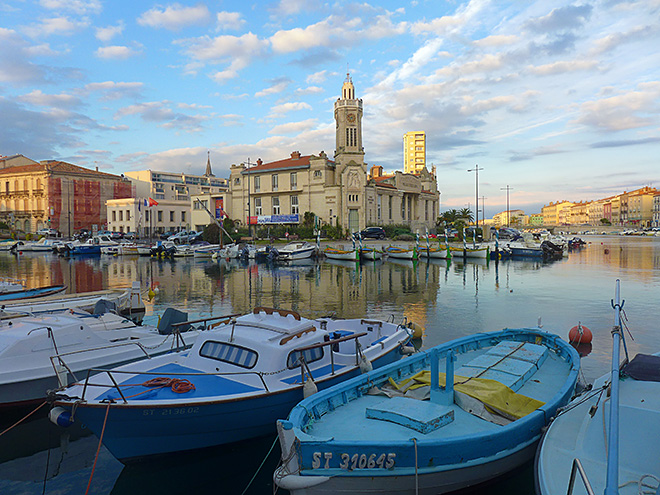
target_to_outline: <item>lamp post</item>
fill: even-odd
[[[500,188],[500,190],[506,190],[507,200],[506,199],[507,209],[507,227],[511,226],[510,225],[510,216],[509,197],[509,191],[513,188],[508,185],[507,184],[506,188]]]
[[[475,236],[476,234],[476,230],[478,230],[478,214],[479,210],[478,195],[478,174],[479,170],[483,170],[483,168],[481,168],[477,165],[474,165],[476,166],[472,169],[466,170],[469,172],[475,172],[475,189],[476,187],[475,198],[476,203],[475,206],[475,217],[476,225]]]
[[[247,194],[248,198],[247,202],[248,212],[247,220],[248,230],[248,236],[250,237],[252,236],[251,231],[251,224],[250,220],[251,212],[250,189],[250,158],[248,157],[246,166],[247,170]]]

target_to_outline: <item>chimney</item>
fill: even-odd
[[[295,151],[291,153],[291,158],[294,159],[300,159],[301,155],[299,151]]]
[[[257,166],[259,166],[263,164],[263,162],[261,158],[260,157],[257,161]]]

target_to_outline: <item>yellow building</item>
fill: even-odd
[[[403,138],[404,158],[404,173],[416,174],[426,167],[426,137],[424,131],[412,131],[406,133]]]
[[[494,215],[493,220],[494,225],[499,226],[524,225],[527,223],[527,217],[523,210],[516,209],[514,210],[503,211]]]
[[[555,203],[551,202],[549,205],[542,207],[543,222],[545,226],[566,225],[569,218],[569,214],[570,208],[574,203],[567,201],[562,201]]]

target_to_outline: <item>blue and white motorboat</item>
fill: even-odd
[[[540,444],[535,467],[537,494],[546,495],[597,493],[629,495],[660,493],[660,456],[657,451],[660,440],[660,355],[638,354],[629,362],[620,316],[623,305],[619,297],[619,281],[617,280],[615,304],[615,323],[612,331],[613,339],[612,370],[595,381],[592,388],[574,399],[551,423]],[[620,365],[619,347],[623,340],[626,357]]]
[[[287,420],[278,420],[278,432],[282,453],[282,463],[274,475],[274,482],[294,495],[342,493],[434,494],[451,492],[490,480],[515,468],[532,458],[543,429],[558,408],[568,403],[574,392],[580,364],[578,353],[558,336],[536,329],[509,329],[499,332],[483,333],[461,338],[407,358],[309,397],[292,410]]]
[[[403,325],[365,319],[336,320],[325,318],[309,320],[292,311],[256,307],[253,312],[239,317],[227,317],[224,323],[203,334],[189,351],[158,357],[108,370],[63,391],[70,398],[58,400],[51,416],[67,424],[65,416],[73,414],[73,420],[83,422],[96,434],[115,457],[122,461],[153,455],[189,450],[230,443],[275,432],[275,419],[284,416],[306,394],[335,384],[360,374],[362,370],[391,363],[409,351],[410,330]]]

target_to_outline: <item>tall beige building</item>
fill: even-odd
[[[403,138],[404,154],[404,173],[416,174],[426,167],[426,136],[424,131],[412,131],[406,133]]]

